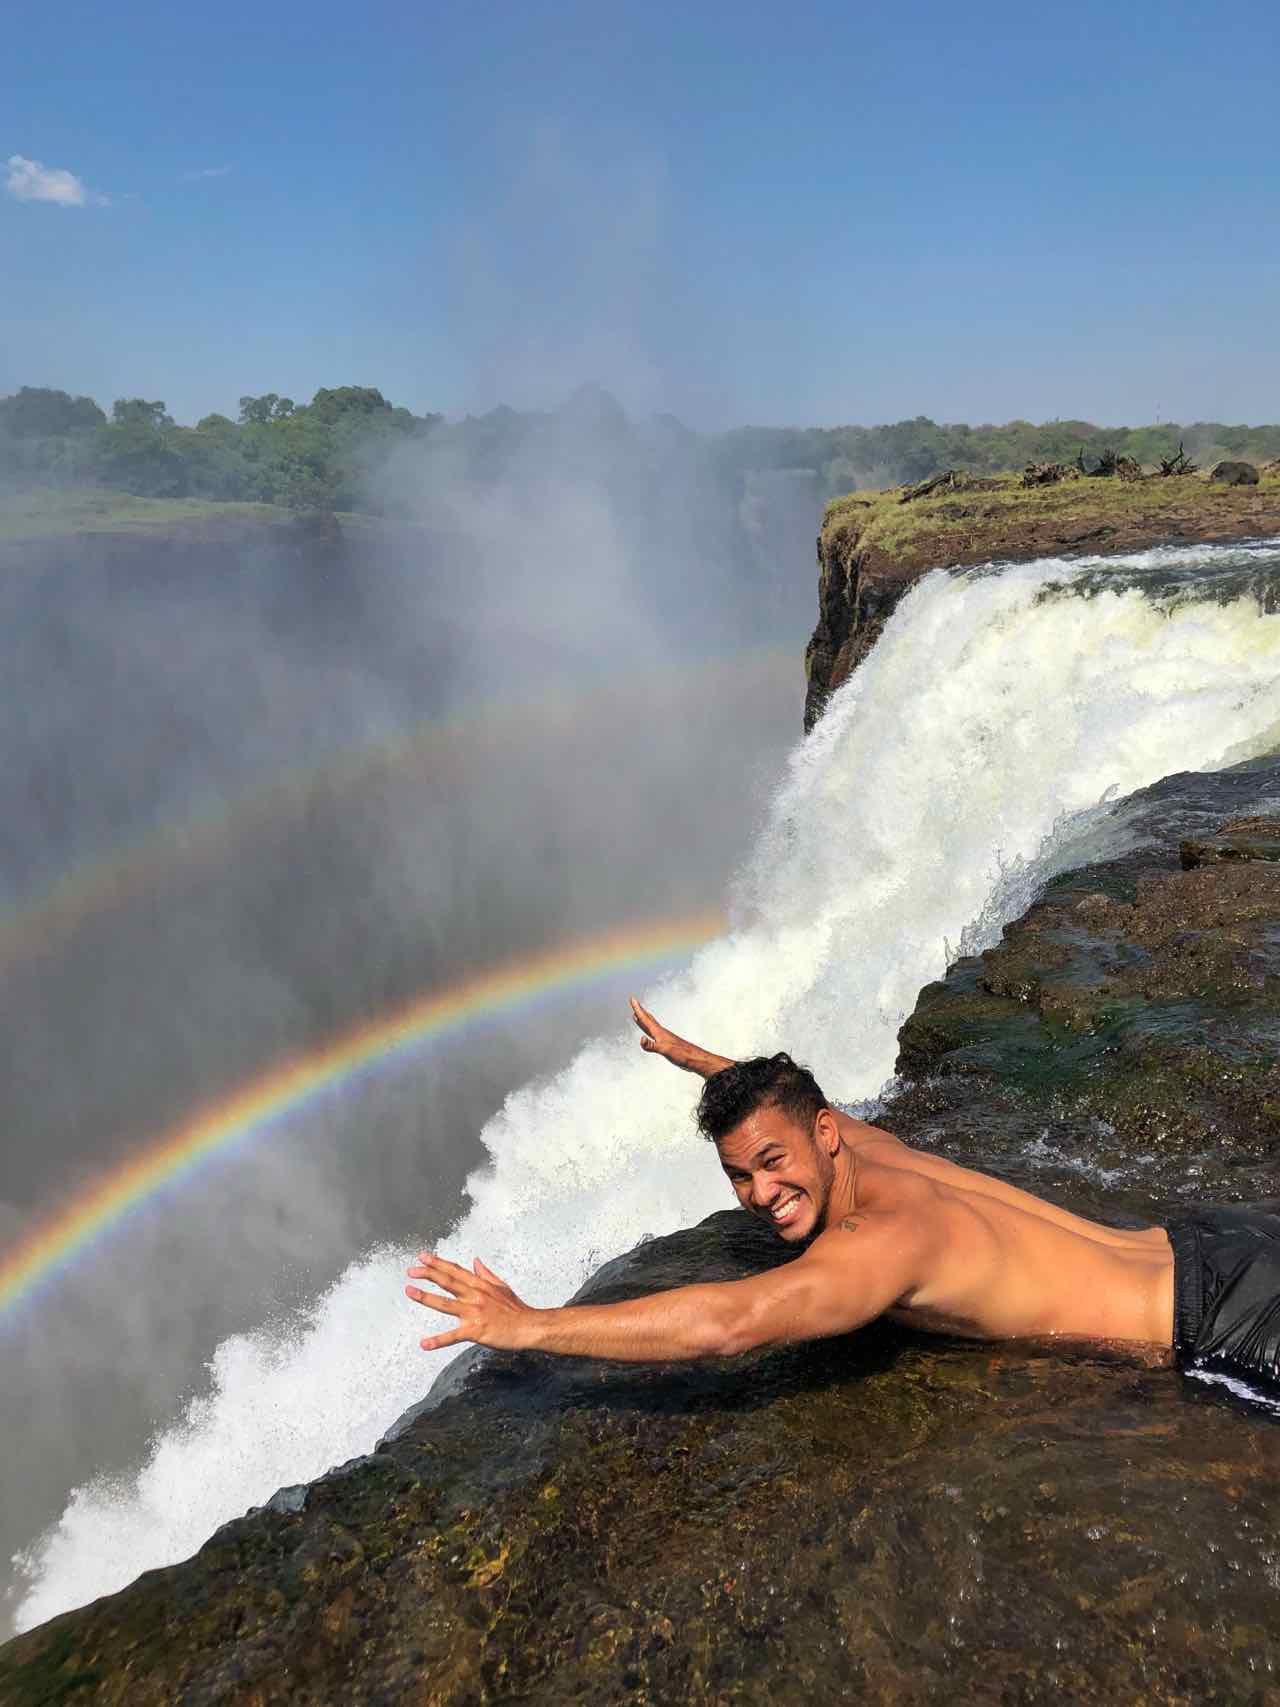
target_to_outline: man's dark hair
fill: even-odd
[[[808,1131],[820,1110],[830,1105],[812,1073],[783,1051],[770,1057],[757,1057],[738,1062],[706,1078],[697,1109],[697,1126],[704,1136],[717,1143],[759,1108],[775,1107]]]

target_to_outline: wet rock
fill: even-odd
[[[1026,1185],[1025,1151],[1039,1127],[1083,1179],[1110,1171],[1124,1188],[1108,1202],[1134,1213],[1194,1195],[1221,1201],[1261,1199],[1274,1195],[1280,1137],[1280,814],[1255,814],[1220,821],[1216,833],[1181,836],[1172,825],[1162,841],[1134,855],[1063,877],[984,954],[955,964],[945,979],[926,988],[900,1034],[899,1073],[914,1081],[962,1076],[977,1080],[965,1099],[988,1108],[988,1150],[1004,1150]],[[912,1086],[888,1105],[884,1122],[910,1136],[937,1126],[937,1109],[920,1108],[920,1091]],[[1253,769],[1253,783],[1280,795],[1280,766],[1268,783]]]
[[[1266,860],[1280,861],[1280,816],[1243,819],[1224,824],[1219,835],[1202,838],[1186,838],[1180,844],[1180,861],[1185,870],[1212,861]]]
[[[1065,1359],[1028,1346],[973,1347],[874,1333],[685,1382],[674,1371],[580,1372],[574,1402],[549,1405],[525,1359],[500,1359],[371,1465],[317,1485],[305,1513],[260,1513],[226,1529],[193,1560],[23,1637],[0,1653],[0,1700],[120,1703],[547,1702],[902,1702],[1247,1699],[1256,1674],[1280,1663],[1274,1620],[1274,1522],[1280,1466],[1268,1425],[1189,1396],[1172,1370],[1137,1368],[1098,1352]],[[647,1253],[664,1273],[663,1240]]]

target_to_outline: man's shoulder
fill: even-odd
[[[844,1214],[834,1217],[810,1249],[822,1244],[834,1254],[852,1238],[858,1238],[865,1244],[869,1239],[900,1238],[906,1229],[913,1229],[926,1219],[938,1194],[935,1185],[927,1177],[895,1169],[883,1170],[885,1177],[867,1181],[867,1197]]]
[[[865,1150],[881,1147],[892,1150],[910,1150],[911,1146],[885,1128],[876,1126],[843,1111],[837,1111],[837,1122],[844,1140],[849,1147],[860,1153]]]
[[[938,1195],[939,1182],[925,1157],[903,1145],[895,1152],[886,1149],[877,1154],[872,1146],[859,1155],[857,1173],[858,1209],[878,1218],[917,1212]]]

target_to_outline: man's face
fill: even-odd
[[[799,1243],[816,1232],[823,1225],[834,1172],[834,1159],[823,1139],[827,1135],[822,1114],[808,1131],[774,1106],[757,1109],[717,1144],[721,1164],[743,1208],[768,1222],[787,1243]]]

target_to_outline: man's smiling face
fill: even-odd
[[[818,1231],[824,1223],[834,1172],[833,1152],[825,1141],[836,1130],[829,1110],[822,1111],[809,1131],[774,1105],[755,1110],[717,1144],[721,1164],[743,1208],[768,1222],[787,1243],[799,1243]]]

